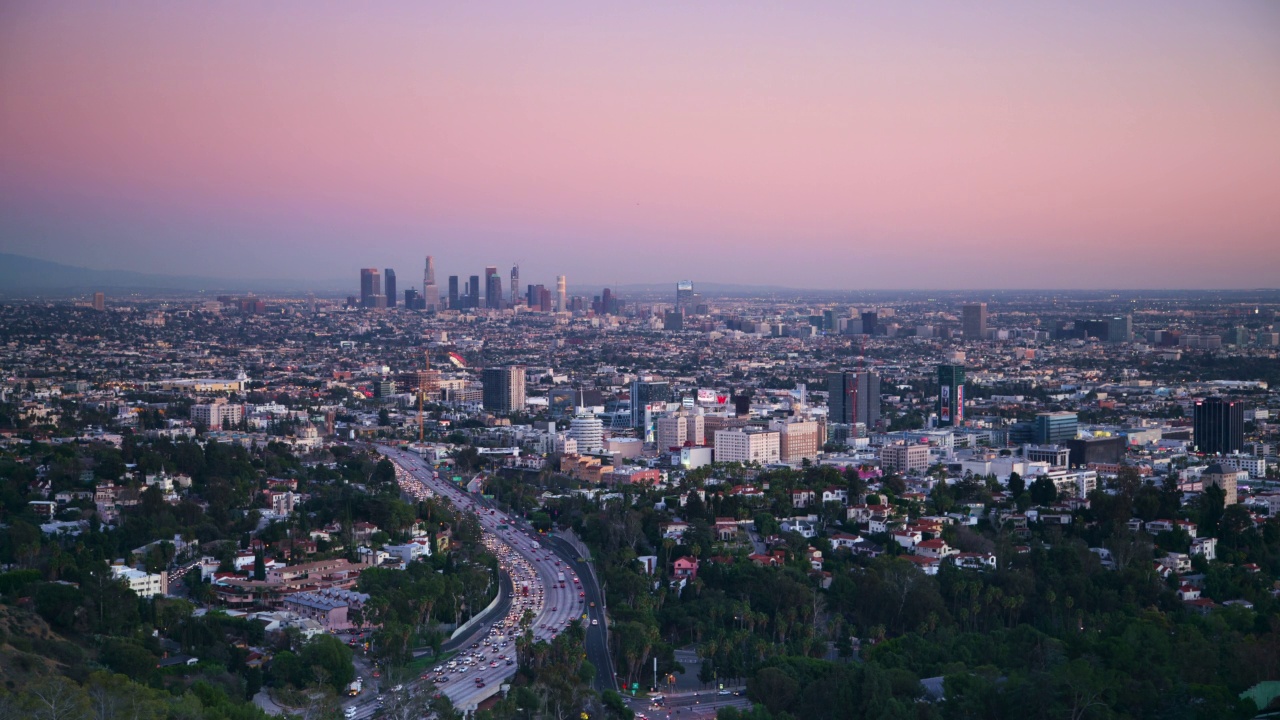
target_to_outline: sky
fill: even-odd
[[[1280,286],[1280,3],[1269,0],[1078,2],[555,2],[59,2],[0,2],[0,250],[83,266],[247,278],[349,278],[355,291],[360,267],[395,267],[402,286],[421,275],[424,254],[435,255],[439,279],[520,263],[523,283],[618,284],[694,280],[828,289],[1243,288]]]

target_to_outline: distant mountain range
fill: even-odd
[[[189,275],[169,275],[120,270],[104,270],[85,268],[8,253],[0,253],[0,294],[14,296],[79,294],[92,291],[161,293],[168,292],[253,292],[319,291],[337,292],[345,285],[339,280],[318,282],[278,279],[234,279]]]

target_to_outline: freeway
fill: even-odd
[[[484,541],[510,576],[515,594],[510,611],[488,630],[484,639],[466,648],[453,661],[456,667],[438,666],[423,677],[433,681],[458,709],[468,710],[495,693],[499,684],[515,673],[515,642],[520,618],[527,609],[533,613],[532,631],[536,640],[550,640],[585,615],[592,620],[600,620],[601,607],[591,608],[585,592],[581,584],[584,580],[561,558],[542,545],[540,539],[516,528],[505,515],[445,480],[441,480],[430,464],[416,454],[380,445],[377,449],[425,487],[449,501],[460,511],[476,513],[484,532]],[[507,530],[499,530],[499,525],[507,525]]]

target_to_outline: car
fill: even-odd
[[[593,618],[591,621],[591,625],[593,626],[597,626],[598,624],[598,620]]]
[[[593,602],[592,602],[588,605],[592,608],[595,608],[596,606],[597,605]]]
[[[580,591],[579,596],[580,598],[584,598],[585,596],[585,592]]]
[[[728,689],[721,688],[717,693],[717,695],[722,696],[728,696],[732,695],[732,691]]]

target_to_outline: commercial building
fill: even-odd
[[[714,434],[714,457],[716,462],[727,462],[774,464],[780,462],[780,432],[773,431],[749,429],[719,430]]]
[[[603,423],[598,417],[583,415],[572,418],[566,435],[575,441],[578,452],[583,453],[598,452],[603,446]]]
[[[1119,436],[1110,437],[1076,438],[1066,440],[1066,445],[1069,451],[1069,463],[1073,466],[1081,467],[1093,464],[1118,464],[1124,456],[1127,446],[1126,438]]]
[[[93,309],[100,312],[105,310],[105,294],[102,292],[95,292],[93,300]]]
[[[830,422],[851,425],[862,422],[870,429],[875,428],[881,418],[881,395],[880,391],[881,379],[877,373],[869,371],[844,371],[827,372],[828,400],[828,418]]]
[[[361,288],[360,303],[361,307],[370,308],[379,307],[379,302],[377,298],[382,297],[381,303],[385,306],[385,297],[382,292],[381,276],[377,268],[363,268],[361,272]]]
[[[964,305],[962,309],[964,338],[970,340],[981,340],[985,338],[987,330],[987,303],[971,303]]]
[[[525,367],[521,365],[503,366],[485,368],[483,375],[483,404],[486,410],[500,414],[507,414],[523,411],[526,404]]]
[[[1197,451],[1204,454],[1216,454],[1225,455],[1243,450],[1243,440],[1244,410],[1242,401],[1227,400],[1219,396],[1196,400],[1193,407],[1193,437]]]
[[[656,441],[657,447],[660,452],[681,448],[687,445],[694,446],[704,445],[705,420],[701,415],[681,415],[659,418],[656,422]]]
[[[396,275],[394,269],[386,268],[384,272],[384,294],[386,297],[386,307],[396,307],[397,295],[397,288]]]
[[[962,424],[964,419],[964,392],[965,370],[964,366],[956,365],[939,365],[937,369],[939,382],[939,398],[937,407],[938,423],[940,427],[958,426]]]
[[[1046,412],[1037,414],[1033,423],[1032,441],[1036,444],[1043,445],[1064,445],[1067,441],[1075,438],[1078,433],[1078,417],[1076,413],[1070,412]]]
[[[1048,464],[1051,470],[1066,470],[1070,463],[1070,451],[1066,446],[1054,444],[1042,445],[1032,445],[1023,446],[1022,451],[1023,457],[1030,463],[1042,462]]]
[[[564,312],[568,309],[567,296],[567,278],[563,275],[557,276],[556,293],[556,303],[555,308],[556,312]]]
[[[635,428],[645,427],[647,423],[646,416],[646,410],[651,403],[668,403],[671,399],[671,392],[669,383],[662,381],[645,381],[635,380],[631,386],[631,398],[630,402],[631,414],[631,426]]]
[[[461,309],[461,296],[459,286],[459,277],[456,275],[451,275],[448,279],[447,299],[449,309],[454,310]]]
[[[234,427],[239,425],[244,417],[244,406],[240,404],[230,404],[225,399],[219,398],[210,403],[193,405],[190,410],[190,418],[193,423],[200,424],[211,430],[217,430],[227,427]]]
[[[677,283],[676,290],[676,302],[675,306],[677,311],[682,311],[685,313],[691,313],[694,308],[692,308],[694,292],[692,281],[686,280],[682,280]]]
[[[434,312],[440,309],[440,293],[435,276],[434,257],[427,255],[425,259],[423,290],[423,309]],[[451,292],[456,295],[457,287],[456,276],[452,276],[450,286]]]
[[[901,474],[922,473],[928,470],[929,462],[929,445],[912,443],[895,443],[881,447],[880,453],[880,466],[886,471],[892,470]]]
[[[485,268],[485,306],[490,309],[502,309],[503,297],[501,281],[501,276],[498,274],[496,266],[490,266]]]
[[[1107,321],[1107,341],[1113,343],[1123,343],[1132,342],[1132,316],[1127,314],[1126,315],[1110,317]]]
[[[812,420],[800,420],[798,421],[776,423],[772,429],[778,430],[780,434],[780,461],[790,465],[800,465],[805,460],[815,461],[823,445],[822,426],[819,422]]]
[[[1204,488],[1215,487],[1221,488],[1224,493],[1224,506],[1234,505],[1238,500],[1237,491],[1237,485],[1242,475],[1247,479],[1247,472],[1242,471],[1227,467],[1219,463],[1214,463],[1207,467],[1201,476]]]

